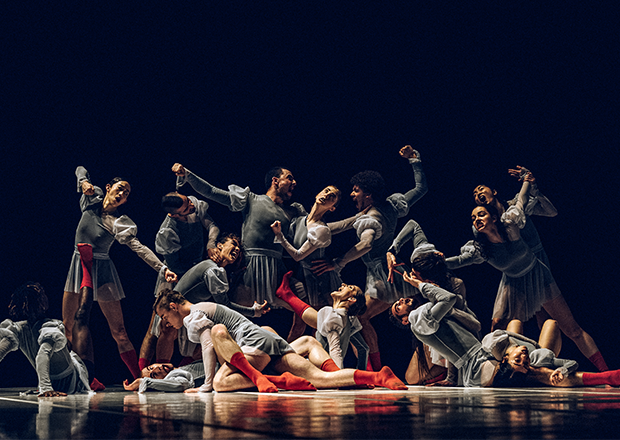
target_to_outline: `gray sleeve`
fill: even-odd
[[[51,384],[50,373],[50,359],[53,353],[53,347],[49,342],[45,341],[40,346],[36,358],[36,369],[39,383],[38,387],[39,395],[40,395],[48,391],[54,391]]]
[[[175,375],[171,376],[170,374],[163,379],[143,378],[140,384],[138,392],[142,393],[148,390],[151,390],[167,392],[182,392],[187,389],[194,387],[194,381],[191,373],[181,370],[174,370]]]
[[[186,169],[186,181],[191,185],[194,190],[206,198],[231,208],[232,206],[229,192],[216,187],[207,182],[190,171]]]

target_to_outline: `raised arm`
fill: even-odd
[[[212,185],[196,175],[178,163],[174,163],[172,170],[177,176],[177,188],[181,186],[186,182],[190,184],[194,190],[208,199],[216,202],[231,208],[232,206],[229,192],[218,188]]]
[[[535,215],[549,217],[553,217],[557,215],[558,211],[548,198],[541,193],[540,192],[536,180],[531,171],[524,167],[517,165],[516,169],[509,169],[509,174],[521,180],[527,180],[531,184],[528,203],[525,205],[524,212],[528,215]],[[516,201],[516,197],[509,203],[513,205]]]
[[[407,158],[412,167],[414,173],[415,187],[406,193],[404,195],[407,205],[407,210],[428,192],[428,189],[425,174],[422,168],[420,154],[409,145],[407,145],[401,149],[399,153],[402,157]],[[399,217],[406,215],[406,212],[402,215],[399,215]]]
[[[474,264],[481,264],[486,261],[475,241],[471,240],[461,247],[461,254],[456,256],[446,258],[446,266],[450,269],[457,269],[466,266]]]

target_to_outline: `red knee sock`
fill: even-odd
[[[121,358],[130,371],[134,378],[135,379],[141,377],[141,370],[138,364],[138,358],[135,350],[130,350],[119,354]]]
[[[149,360],[145,358],[139,358],[138,363],[140,370],[142,370],[148,366],[150,365]]]
[[[595,354],[588,358],[600,372],[608,371],[609,369],[607,365],[600,352],[601,351],[597,351]]]
[[[277,392],[277,387],[272,383],[260,372],[253,367],[246,359],[242,352],[235,352],[229,363],[244,373],[257,387],[260,392]]]
[[[609,385],[617,387],[620,386],[620,370],[615,370],[611,371],[607,371],[598,373],[583,373],[582,379],[584,386]]]
[[[285,274],[283,278],[282,282],[280,286],[276,292],[276,296],[289,304],[295,313],[300,317],[302,317],[304,311],[310,306],[298,298],[291,289],[289,283],[290,278],[293,272],[291,271]]]
[[[321,365],[320,370],[328,372],[339,371],[340,369],[335,363],[332,359],[328,359]]]
[[[81,264],[82,268],[82,280],[80,288],[87,287],[93,288],[92,275],[93,254],[92,250],[92,246],[89,244],[79,243],[77,246],[80,257]]]
[[[382,367],[380,355],[380,352],[376,352],[374,353],[369,353],[369,361],[373,371],[377,372],[380,371]]]
[[[296,376],[288,372],[286,372],[279,376],[265,375],[267,379],[279,388],[287,390],[307,390],[316,391],[317,389],[307,380],[303,378]]]
[[[382,368],[380,372],[372,372],[360,370],[355,370],[354,377],[355,383],[359,385],[375,385],[385,387],[394,390],[407,390],[407,386],[395,376],[391,369],[387,366]]]

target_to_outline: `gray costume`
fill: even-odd
[[[203,362],[200,360],[174,369],[168,373],[164,379],[156,379],[148,377],[142,378],[138,391],[142,393],[149,390],[168,392],[182,392],[188,389],[201,386],[204,382],[205,375]]]
[[[230,335],[240,347],[243,353],[253,355],[281,356],[285,354],[294,352],[293,348],[283,339],[279,336],[258,326],[239,313],[225,306],[209,302],[202,302],[191,306],[191,313],[183,319],[184,326],[187,330],[189,341],[196,343],[200,343],[202,347],[202,356],[204,364],[205,382],[201,387],[201,391],[212,391],[212,382],[216,366],[216,357],[211,337],[211,328],[218,323],[226,327]]]
[[[386,253],[392,243],[398,219],[407,215],[411,206],[417,202],[428,191],[425,176],[419,159],[412,158],[408,160],[412,166],[416,187],[405,194],[396,193],[391,195],[384,201],[378,201],[366,214],[362,215],[355,221],[354,226],[360,241],[367,241],[371,247],[370,251],[354,252],[350,251],[343,257],[333,260],[337,270],[341,270],[348,262],[360,257],[367,268],[366,294],[372,297],[388,303],[392,303],[402,297],[409,297],[415,295],[415,289],[409,284],[398,278],[391,284],[387,279],[387,272]]]
[[[126,245],[155,270],[162,273],[166,267],[149,248],[145,246],[136,238],[137,232],[137,227],[133,221],[125,215],[109,214],[102,212],[104,196],[102,189],[94,186],[95,195],[89,196],[83,194],[80,200],[82,216],[78,225],[75,238],[75,249],[64,289],[67,292],[79,293],[82,280],[82,273],[81,258],[77,248],[77,244],[84,243],[92,246],[93,256],[92,274],[93,284],[93,301],[117,301],[125,297],[123,289],[115,267],[109,256],[109,249],[115,240]],[[90,176],[84,167],[79,166],[76,170],[78,192],[81,192],[81,185],[84,180],[90,182]]]
[[[268,195],[258,195],[250,191],[248,187],[244,188],[234,185],[230,185],[227,191],[216,188],[186,169],[185,179],[181,179],[178,185],[189,182],[193,189],[208,199],[226,206],[232,211],[236,212],[240,211],[243,215],[242,238],[247,268],[243,276],[243,286],[249,291],[237,292],[236,301],[241,304],[251,304],[255,301],[261,304],[266,300],[270,304],[274,304],[277,300],[275,293],[280,284],[286,268],[282,260],[282,247],[274,241],[274,234],[270,226],[276,220],[280,221],[283,230],[288,231],[291,222],[295,217],[306,214],[304,209],[299,203],[294,203],[288,206],[276,204]],[[306,295],[302,287],[296,286],[298,296],[302,298]]]
[[[20,349],[28,359],[37,372],[39,396],[48,391],[57,391],[72,394],[90,391],[87,368],[75,352],[69,351],[62,322],[58,320],[46,319],[38,321],[32,325],[25,321],[14,322],[8,319],[0,323],[0,363],[9,352]]]

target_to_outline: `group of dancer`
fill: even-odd
[[[369,320],[386,310],[394,324],[411,332],[416,348],[404,378],[408,385],[514,386],[533,385],[567,386],[620,385],[620,370],[610,372],[592,337],[577,324],[551,273],[549,262],[530,215],[556,215],[555,207],[539,191],[532,173],[520,166],[508,172],[523,183],[515,199],[504,206],[494,189],[483,184],[474,188],[473,239],[462,247],[460,255],[447,258],[430,243],[418,222],[410,219],[396,237],[397,223],[428,190],[419,152],[407,145],[398,152],[412,167],[415,185],[405,193],[385,194],[385,181],[377,171],[362,171],[351,178],[351,195],[359,214],[327,224],[324,215],[335,210],[342,198],[341,190],[330,184],[317,195],[309,214],[300,204],[290,202],[297,182],[289,169],[274,166],[266,175],[264,195],[232,184],[226,190],[217,188],[178,163],[171,168],[177,179],[177,189],[161,198],[166,215],[154,241],[157,255],[137,239],[137,227],[130,218],[117,212],[130,196],[131,184],[117,177],[102,188],[94,186],[86,169],[78,166],[76,173],[82,213],[62,303],[62,322],[44,317],[49,303],[42,286],[29,281],[13,294],[9,318],[0,324],[0,362],[9,351],[21,349],[38,372],[40,396],[54,396],[106,388],[96,377],[94,352],[89,322],[93,302],[99,304],[123,360],[133,378],[124,382],[125,389],[197,392],[228,391],[256,388],[261,392],[379,386],[401,391],[408,387],[381,361],[378,336]],[[109,251],[114,241],[127,245],[157,273],[151,319],[138,355],[125,329],[121,305],[125,295]],[[481,338],[481,323],[467,304],[464,283],[451,272],[463,266],[486,262],[503,273],[493,310],[492,333]],[[208,202],[177,192],[186,184],[208,201],[224,205],[243,216],[241,236],[222,232],[208,213]],[[577,373],[577,362],[558,359],[562,333],[569,337],[600,373]],[[294,311],[291,329],[285,339],[267,326],[260,327],[261,316],[274,307]],[[340,257],[329,259],[325,254],[334,234],[354,229],[358,242]],[[366,284],[363,288],[343,282],[339,274],[345,265],[360,258],[366,267]],[[536,316],[541,332],[538,343],[522,335],[522,323]],[[410,263],[401,262],[397,255],[406,241],[414,241]],[[357,357],[357,369],[343,368],[349,344]],[[296,263],[296,271],[288,271],[283,258],[284,250]],[[171,362],[176,344],[183,359],[176,368]],[[315,329],[315,337],[304,335],[307,325]],[[230,283],[232,270],[237,281]]]

